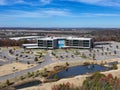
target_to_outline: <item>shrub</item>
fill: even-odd
[[[83,82],[82,89],[83,90],[120,90],[120,79],[116,78],[115,76],[115,78],[111,75],[113,74],[108,74],[106,77],[105,75],[98,72],[96,74],[95,72],[92,76],[85,78],[87,79]]]
[[[29,76],[27,77],[31,77],[31,73],[29,71],[27,75]]]
[[[76,87],[72,84],[68,82],[66,83],[61,84],[57,85],[54,85],[52,88],[52,90],[80,90],[79,87]]]
[[[18,56],[18,54],[15,55]]]
[[[6,85],[9,86],[10,84],[10,82],[7,78],[6,83]]]
[[[84,62],[83,65],[85,66],[90,65],[90,62]]]
[[[56,56],[56,54],[54,52],[50,53],[54,56]]]
[[[114,70],[118,69],[118,68],[117,64],[113,64],[112,67],[112,69],[116,69]]]
[[[36,58],[35,56],[34,61],[37,62],[38,60],[37,56]]]
[[[20,80],[22,80],[26,78],[24,76],[20,76]]]
[[[32,71],[31,76],[34,76],[36,74],[33,72]]]
[[[70,63],[66,62],[66,66],[69,66],[69,64]]]
[[[81,57],[83,58],[87,58],[87,56],[83,53]]]
[[[54,79],[58,80],[60,78],[58,77],[60,76],[56,75],[55,74]]]
[[[120,78],[115,77],[115,79],[112,74],[105,75],[98,72],[96,72],[91,76],[87,77],[85,81],[83,83],[82,87],[76,87],[72,84],[68,82],[66,83],[56,85],[52,86],[52,90],[120,90]]]

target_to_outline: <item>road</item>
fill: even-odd
[[[18,57],[18,60],[19,62],[24,63],[26,64],[28,61],[29,63],[35,63],[34,60],[35,57],[33,55],[29,55],[29,57],[28,57],[29,58],[29,57],[32,57],[33,58],[27,59],[27,57],[25,57],[26,56],[25,54],[22,54],[20,52],[18,52],[17,53],[15,52],[15,54],[13,55],[11,55],[7,49],[3,50],[0,52],[0,58],[3,59],[3,60],[6,59],[6,61],[4,62],[2,60],[0,60],[0,65],[8,64],[13,62],[16,61],[16,58],[17,56],[15,56],[16,54],[20,55],[20,54],[23,55],[24,57]],[[18,53],[19,53],[19,54]],[[27,56],[28,56],[28,55]]]
[[[73,61],[73,59],[69,60],[61,60],[53,61],[50,56],[51,55],[47,54],[44,56],[45,61],[38,65],[29,69],[18,72],[17,72],[3,76],[0,77],[0,81],[6,80],[9,79],[23,75],[29,72],[32,72],[41,68],[42,68],[47,65],[51,64],[55,62],[65,62],[70,61],[68,62],[73,62]],[[78,61],[80,60],[76,59],[74,61]]]
[[[0,77],[0,81],[6,80],[12,78],[26,74],[28,72],[32,72],[41,68],[42,68],[47,65],[53,63],[53,61],[52,61],[50,56],[49,55],[50,54],[45,55],[44,59],[46,60],[42,63],[32,68],[18,72],[17,72],[3,76]]]
[[[44,56],[45,61],[38,65],[29,69],[18,72],[13,73],[8,75],[2,76],[0,77],[0,81],[12,78],[26,74],[28,72],[32,72],[39,69],[44,67],[45,66],[55,62],[67,62],[80,61],[84,59],[77,57],[72,58],[68,60],[63,60],[65,59],[61,60],[55,60],[57,61],[53,60],[55,61],[51,60],[50,53],[47,54]],[[116,44],[115,43],[111,44],[114,45],[112,47],[114,48],[111,48],[108,46],[110,45],[104,45],[105,50],[104,48],[105,51],[108,47],[110,48],[110,51],[111,52],[113,53],[114,50],[118,51],[116,52],[119,54],[112,56],[114,55],[110,56],[112,55],[104,55],[106,54],[102,55],[100,54],[104,51],[101,50],[98,51],[100,52],[95,52],[97,60],[102,60],[116,58],[120,58],[120,48],[116,50],[115,45],[116,47],[116,45],[120,46],[120,44]],[[3,62],[1,63],[6,64],[12,62],[12,60],[15,61],[15,58],[14,57],[10,57],[9,54],[9,52],[6,51],[2,52],[4,57],[5,54],[6,58],[9,58],[10,61],[8,62]],[[27,59],[23,60],[23,61],[27,61],[25,60]],[[8,68],[10,67],[5,67]]]

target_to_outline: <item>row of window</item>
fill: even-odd
[[[66,40],[65,43],[66,46],[76,46],[89,47],[89,43],[90,45],[89,40],[80,40],[82,41],[78,40]],[[38,46],[45,47],[52,47],[53,45],[53,41],[47,40],[49,41],[38,40]],[[54,42],[54,44],[58,44],[56,43]]]
[[[80,40],[82,41],[78,40],[66,40],[66,46],[78,46],[89,47],[89,40]]]
[[[38,46],[45,47],[52,47],[52,41],[48,41],[38,40]]]

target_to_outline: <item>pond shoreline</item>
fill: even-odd
[[[78,75],[84,75],[93,73],[97,71],[101,72],[102,70],[102,72],[105,71],[111,70],[111,69],[103,65],[94,64],[90,64],[88,65],[79,65],[75,66],[67,67],[63,69],[58,71],[54,71],[54,72],[48,75],[47,79],[54,79],[52,80],[56,79],[54,80],[58,79],[57,80],[61,79],[66,78],[74,77]],[[65,73],[66,76],[66,74],[69,76],[66,77],[60,78],[62,74],[63,77]],[[70,69],[73,69],[72,72]],[[67,74],[69,73],[69,75]],[[70,72],[71,71],[71,74]]]

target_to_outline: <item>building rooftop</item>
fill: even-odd
[[[27,39],[35,39],[43,37],[41,36],[26,36],[22,37],[13,37],[8,39],[14,40]]]
[[[39,44],[35,43],[37,44],[22,44],[22,46],[37,46]]]
[[[93,38],[89,38],[79,37],[67,37],[67,39],[72,40],[91,40]]]
[[[44,38],[40,38],[37,40],[52,40],[59,39],[63,39],[76,40],[91,40],[93,38],[89,38],[77,37],[46,37]]]

